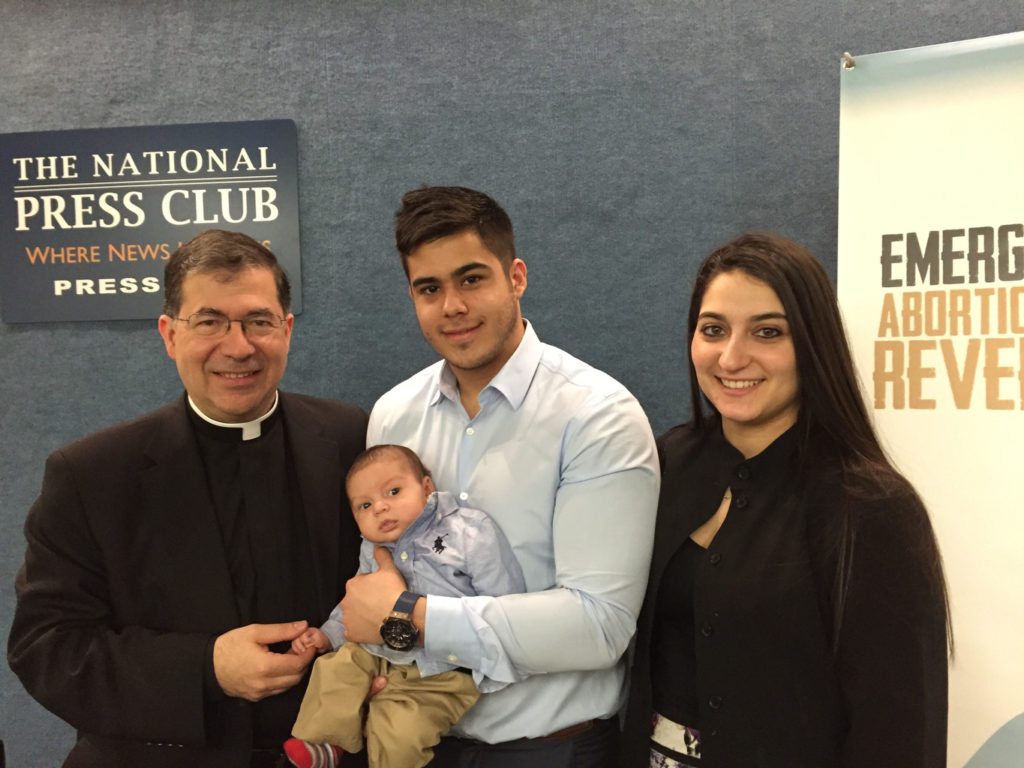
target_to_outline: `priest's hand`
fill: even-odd
[[[270,651],[268,646],[281,642],[290,642],[307,630],[307,621],[277,624],[252,624],[229,631],[216,638],[213,650],[213,665],[218,684],[227,695],[255,702],[287,690],[299,682],[316,654],[312,648],[301,654],[281,654]]]

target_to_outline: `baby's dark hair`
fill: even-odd
[[[373,462],[389,458],[399,458],[405,461],[412,472],[420,480],[431,477],[431,472],[425,466],[415,452],[405,446],[390,444],[379,444],[366,449],[355,458],[345,478],[346,486],[353,474]]]

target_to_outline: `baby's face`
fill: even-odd
[[[385,458],[371,462],[355,473],[348,480],[347,489],[352,511],[361,533],[367,540],[377,543],[394,542],[421,513],[430,494],[434,489],[429,477],[417,478],[406,461],[400,458]]]

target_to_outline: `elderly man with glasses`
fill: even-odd
[[[182,398],[154,412],[81,439],[49,456],[40,494],[26,521],[27,555],[16,581],[18,602],[9,641],[8,660],[32,696],[79,731],[66,766],[276,766],[297,712],[314,652],[286,653],[293,637],[325,620],[358,564],[359,536],[347,507],[342,478],[364,443],[367,415],[355,406],[279,391],[293,329],[288,278],[269,249],[243,234],[210,230],[178,248],[166,265],[164,313],[157,323],[168,354],[175,362],[186,392]]]

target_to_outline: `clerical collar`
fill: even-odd
[[[252,440],[261,436],[264,422],[275,414],[278,403],[278,393],[275,391],[275,400],[268,412],[258,419],[242,423],[225,423],[211,419],[198,408],[190,396],[188,396],[188,402],[193,412],[204,421],[219,428],[235,430],[240,430],[242,441]]]

